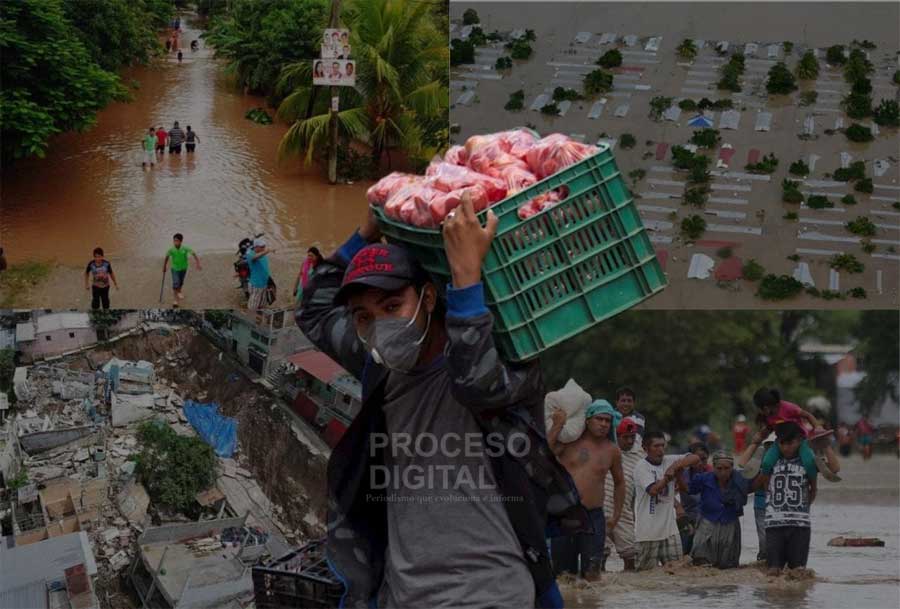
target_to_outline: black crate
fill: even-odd
[[[254,567],[252,571],[255,605],[257,609],[332,609],[338,606],[344,587],[332,574],[326,562],[324,540],[317,540],[274,560],[263,566]]]

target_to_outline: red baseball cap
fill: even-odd
[[[633,421],[629,419],[623,419],[616,429],[616,434],[621,435],[637,434],[639,430],[638,425]]]
[[[391,291],[399,289],[411,284],[416,284],[427,280],[429,276],[405,248],[394,244],[377,243],[368,245],[360,250],[350,262],[345,272],[341,286],[334,300],[335,304],[345,304],[350,293],[356,289],[371,287]]]

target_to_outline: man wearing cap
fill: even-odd
[[[631,387],[624,386],[617,389],[615,395],[615,406],[623,418],[634,422],[638,428],[636,441],[638,446],[642,446],[642,438],[646,424],[646,420],[644,416],[635,410],[636,404],[636,393]]]
[[[622,469],[621,452],[616,443],[616,425],[621,421],[621,416],[607,400],[597,399],[585,411],[586,427],[581,437],[570,443],[564,444],[557,441],[565,421],[565,413],[557,408],[552,414],[553,425],[548,432],[548,444],[572,476],[581,498],[581,502],[589,512],[594,526],[594,534],[578,533],[571,539],[560,539],[550,540],[556,573],[566,571],[583,575],[598,576],[603,562],[606,531],[615,529],[621,517],[625,493],[625,483]],[[607,522],[604,512],[605,484],[607,473],[611,473],[614,484],[614,504],[612,516]],[[577,560],[579,554],[581,558],[579,571]]]
[[[267,306],[266,292],[270,277],[268,255],[275,250],[267,250],[267,245],[264,239],[257,237],[253,242],[251,251],[246,252],[246,260],[248,264],[250,273],[249,280],[249,287],[248,310],[261,310]]]
[[[624,569],[632,572],[635,568],[636,551],[634,537],[634,480],[633,476],[635,465],[645,457],[643,450],[636,442],[638,427],[636,423],[629,419],[623,419],[616,428],[617,443],[620,450],[624,482],[624,500],[621,515],[616,526],[609,528],[609,537],[615,546],[617,553],[624,563]],[[613,494],[605,493],[604,508],[605,512],[615,513]],[[604,555],[604,564],[611,552],[610,545],[606,544]]]
[[[321,263],[305,289],[295,316],[299,327],[317,347],[362,381],[363,406],[330,455],[328,470],[328,533],[326,550],[329,566],[345,587],[339,606],[418,607],[562,607],[562,599],[555,582],[544,537],[549,512],[567,526],[590,526],[568,473],[555,460],[547,447],[543,422],[543,386],[537,361],[517,366],[502,362],[492,340],[493,318],[485,304],[480,274],[482,262],[496,231],[497,218],[490,212],[484,228],[476,217],[471,200],[467,199],[443,225],[443,240],[451,272],[445,303],[436,284],[403,247],[379,243],[380,232],[371,212],[363,225],[338,251]]]

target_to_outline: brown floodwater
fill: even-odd
[[[275,148],[288,127],[278,124],[263,126],[243,118],[248,109],[265,105],[262,98],[240,93],[228,82],[223,63],[213,57],[213,50],[201,42],[199,52],[191,53],[189,43],[201,35],[198,23],[183,19],[183,63],[179,64],[173,54],[147,67],[133,67],[122,72],[123,83],[140,82],[131,103],[113,103],[99,114],[96,126],[84,133],[65,133],[53,139],[46,158],[25,160],[2,172],[2,219],[0,238],[10,261],[53,260],[68,265],[88,261],[94,246],[102,246],[113,259],[160,257],[170,245],[172,233],[183,232],[192,248],[202,252],[233,252],[239,239],[253,232],[264,232],[280,254],[295,254],[315,243],[330,249],[354,229],[365,210],[365,183],[330,186],[316,167],[304,168],[298,159],[279,165]],[[200,138],[195,154],[167,155],[151,170],[142,170],[140,141],[149,126],[170,128],[176,119],[183,128],[190,124]]]

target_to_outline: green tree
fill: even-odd
[[[755,260],[751,258],[742,266],[742,276],[745,280],[752,281],[758,281],[764,277],[765,273],[764,267]]]
[[[690,141],[698,147],[710,149],[715,148],[721,140],[718,130],[710,128],[705,128],[698,131],[694,131]]]
[[[819,71],[819,63],[813,51],[808,49],[804,54],[798,63],[796,70],[797,77],[801,80],[814,80],[818,77]]]
[[[804,198],[799,189],[800,182],[787,179],[783,179],[782,185],[783,189],[782,202],[798,204],[803,202]]]
[[[854,190],[858,192],[862,192],[867,194],[871,194],[874,189],[872,178],[865,178],[859,180],[855,182],[854,186]]]
[[[541,113],[550,116],[560,116],[560,109],[556,103],[557,102],[551,102],[539,108]]]
[[[852,49],[847,60],[844,70],[844,76],[847,83],[854,83],[865,78],[874,71],[874,66],[866,57],[864,52],[860,49]]]
[[[139,428],[137,438],[142,448],[141,452],[137,455],[135,473],[153,501],[180,511],[185,511],[192,503],[197,493],[204,490],[215,482],[215,465],[217,460],[212,448],[199,438],[180,436],[167,424],[157,421],[150,421],[142,424]]]
[[[340,110],[337,114],[338,129],[344,138],[368,145],[375,167],[380,165],[383,156],[393,148],[401,148],[408,157],[419,163],[426,162],[447,145],[448,104],[449,100],[447,76],[448,47],[442,33],[437,29],[428,4],[409,0],[355,0],[349,6],[344,20],[351,32],[350,41],[357,59],[356,88],[340,87]],[[327,140],[330,113],[327,102],[316,106],[314,116],[305,112],[314,89],[309,76],[309,60],[287,66],[282,72],[280,86],[293,89],[278,108],[279,117],[293,122],[279,144],[280,158],[304,154],[306,162],[311,162],[316,152],[323,149]]]
[[[591,96],[607,92],[613,88],[613,75],[600,69],[598,69],[587,74],[584,78],[583,85],[585,94]]]
[[[502,70],[511,69],[513,66],[511,57],[506,56],[502,56],[497,58],[494,66],[496,70]]]
[[[619,146],[623,149],[631,149],[636,145],[637,141],[633,135],[629,133],[625,133],[620,136],[619,142]]]
[[[510,94],[510,98],[504,107],[507,111],[516,111],[524,109],[524,91],[520,89]]]
[[[533,50],[530,44],[525,39],[518,39],[510,42],[505,45],[505,48],[510,51],[511,57],[518,60],[527,60],[532,55]]]
[[[842,65],[846,62],[846,58],[844,55],[844,45],[833,45],[826,50],[826,60],[829,64],[836,65]]]
[[[480,18],[476,10],[470,8],[463,12],[463,25],[472,25],[480,23]]]
[[[872,98],[868,95],[856,93],[851,93],[842,100],[842,106],[850,118],[857,119],[865,118],[872,115]]]
[[[769,94],[778,94],[782,95],[790,93],[798,88],[794,76],[787,67],[784,62],[778,62],[769,70],[766,85],[767,90]]]
[[[810,169],[808,165],[801,159],[791,164],[789,168],[789,173],[793,175],[804,177],[810,174]]]
[[[681,232],[683,237],[690,240],[696,240],[705,232],[707,223],[704,218],[698,215],[692,215],[683,219],[681,225]]]
[[[849,141],[864,143],[862,142],[868,142],[874,140],[874,137],[869,127],[865,127],[857,123],[852,123],[845,131],[845,135]]]
[[[878,107],[874,110],[873,115],[874,121],[879,125],[889,127],[896,127],[900,126],[900,106],[897,101],[888,99],[882,99]]]
[[[681,110],[690,112],[697,109],[697,104],[694,100],[688,99],[683,99],[678,102],[678,106]]]
[[[853,220],[846,223],[847,230],[854,234],[867,237],[870,237],[875,235],[877,231],[875,224],[866,216],[860,216]]]
[[[829,266],[836,270],[844,271],[850,274],[862,273],[864,270],[864,264],[857,259],[853,254],[836,254],[829,259]]]
[[[112,101],[126,98],[126,92],[116,75],[104,70],[96,63],[82,41],[79,31],[72,27],[66,16],[63,0],[19,0],[4,3],[0,15],[0,126],[0,163],[7,164],[18,158],[45,155],[49,140],[53,135],[70,130],[84,131],[95,123],[96,113]]]
[[[596,64],[607,69],[621,66],[623,61],[623,57],[621,53],[618,49],[611,49],[605,53],[597,60]]]
[[[886,310],[868,310],[861,313],[859,323],[854,333],[859,342],[856,352],[860,359],[865,376],[855,388],[855,392],[863,412],[868,414],[885,399],[889,398],[896,402],[898,398],[898,379],[900,375],[897,364],[900,359],[900,320],[896,311]]]
[[[684,39],[679,45],[676,50],[679,56],[685,59],[692,60],[696,57],[698,50],[693,40],[691,39]]]
[[[818,98],[818,92],[811,90],[809,91],[804,91],[800,93],[799,100],[801,106],[809,106],[815,104]]]
[[[470,41],[456,38],[451,41],[450,50],[450,65],[453,66],[464,64],[473,64],[475,57],[475,45]]]
[[[650,115],[653,120],[659,120],[664,112],[672,105],[673,99],[674,98],[662,96],[655,96],[650,101]]]

